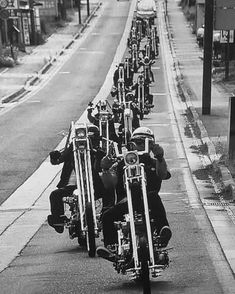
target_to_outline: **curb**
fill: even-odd
[[[42,67],[35,76],[31,77],[28,81],[26,81],[24,86],[18,90],[6,96],[1,99],[1,103],[8,103],[14,99],[18,97],[20,98],[30,91],[26,89],[30,86],[34,85],[40,78],[40,76],[44,74],[50,69],[60,56],[64,54],[65,50],[66,50],[77,40],[88,25],[91,20],[94,16],[96,12],[100,7],[102,4],[102,2],[99,2],[95,8],[92,11],[89,16],[86,20],[82,25],[82,26],[79,30],[79,32],[75,34],[74,38],[65,46]]]
[[[180,70],[179,63],[177,60],[172,43],[172,39],[170,31],[169,20],[168,22],[168,17],[164,12],[165,16],[165,20],[168,33],[168,37],[171,51],[172,53],[174,63],[173,66],[175,70],[176,74],[177,84],[178,88],[182,94],[185,99],[186,100],[181,102],[185,103],[186,109],[192,116],[197,128],[198,128],[200,134],[200,138],[203,144],[207,146],[208,153],[207,154],[210,162],[213,167],[219,174],[222,181],[223,186],[223,191],[230,200],[230,201],[235,202],[235,183],[231,174],[229,170],[226,166],[219,162],[219,157],[216,151],[215,147],[213,143],[210,139],[208,135],[207,131],[196,110],[192,104],[190,96],[188,93],[183,81],[183,76]]]

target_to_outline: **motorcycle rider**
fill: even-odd
[[[76,183],[75,167],[73,149],[73,145],[71,141],[65,148],[62,152],[57,150],[50,152],[50,160],[52,165],[58,165],[64,162],[61,174],[59,183],[57,185],[57,189],[51,192],[49,199],[50,199],[51,215],[48,215],[47,220],[49,225],[53,227],[57,233],[63,233],[64,229],[64,223],[67,218],[64,214],[64,208],[63,197],[69,196],[77,188]],[[90,137],[92,146],[91,150],[92,166],[94,186],[95,198],[97,199],[104,196],[104,192],[105,193],[103,184],[99,176],[99,171],[101,171],[100,163],[102,158],[106,154],[101,150],[99,148],[99,129],[93,125],[89,125],[88,128],[89,133],[91,133]]]
[[[89,122],[93,124],[99,128],[100,110],[105,110],[107,106],[105,101],[100,101],[100,105],[97,107],[98,111],[99,112],[94,115],[92,113],[94,109],[93,106],[92,102],[88,104],[87,113],[87,117],[89,121]],[[109,127],[109,136],[110,140],[111,140],[118,143],[120,142],[119,138],[116,133],[114,122],[114,118],[110,112],[108,121]]]
[[[144,151],[145,147],[145,138],[149,139],[150,152],[140,156],[140,162],[144,163],[144,167],[146,175],[147,191],[148,202],[150,210],[150,216],[154,221],[155,225],[154,226],[155,229],[153,235],[159,237],[161,247],[166,247],[172,235],[166,215],[165,209],[158,193],[159,193],[162,181],[170,178],[171,176],[167,168],[166,162],[164,158],[164,150],[159,144],[155,143],[153,131],[146,127],[139,127],[132,133],[131,141],[136,145],[135,149],[138,151]],[[117,170],[115,175],[116,179],[112,181],[117,183],[115,187],[118,198],[117,204],[104,212],[102,220],[103,224],[104,246],[106,247],[97,247],[97,255],[113,262],[115,259],[115,255],[112,250],[115,244],[117,244],[117,232],[114,225],[114,222],[123,219],[123,215],[128,213],[128,208],[125,188],[123,180],[123,173],[124,161],[122,160],[118,163],[112,164],[112,160],[106,157],[104,157],[101,162],[101,168],[106,169],[112,168],[112,174],[114,170]]]
[[[139,74],[139,79],[137,79],[137,82],[133,85],[131,89],[133,90],[135,94],[134,93],[136,101],[138,101],[139,91],[140,84],[140,80],[144,81],[143,82],[144,92],[144,100],[147,105],[149,108],[153,108],[154,107],[153,100],[153,96],[154,95],[150,94],[149,83],[145,82],[144,79],[143,74]]]
[[[148,56],[145,56],[144,59],[139,62],[140,68],[142,65],[144,70],[144,67],[147,72],[148,73],[145,81],[146,83],[150,83],[154,82],[154,75],[151,68],[151,65],[155,63],[155,61],[151,59],[150,60]]]

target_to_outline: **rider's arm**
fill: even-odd
[[[73,144],[71,143],[68,148],[64,149],[61,153],[61,155],[59,159],[59,163],[62,163],[66,161],[71,157],[73,150]]]
[[[156,169],[157,175],[162,179],[160,180],[165,180],[169,178],[168,173],[167,165],[165,160],[163,157],[160,162],[157,158],[156,163]]]
[[[152,151],[156,160],[156,172],[159,177],[163,180],[168,179],[169,177],[169,173],[168,171],[166,162],[164,158],[164,151],[162,147],[158,144],[154,143],[151,147],[151,151]]]
[[[95,124],[96,120],[94,116],[92,114],[93,109],[92,108],[88,108],[87,111],[87,117],[90,123]]]

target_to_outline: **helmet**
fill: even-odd
[[[145,56],[144,58],[144,62],[149,62],[149,60],[148,56]]]
[[[140,139],[141,140],[145,140],[145,138],[147,138],[151,140],[152,142],[154,139],[154,135],[153,131],[149,128],[145,127],[138,127],[138,128],[133,131],[135,132],[133,132],[131,137],[131,141],[135,141]]]
[[[135,95],[131,92],[128,92],[126,95],[126,99],[128,102],[133,100],[134,96]]]

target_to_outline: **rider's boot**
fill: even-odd
[[[98,256],[103,258],[109,261],[114,262],[115,262],[116,258],[116,247],[114,248],[115,245],[108,245],[107,247],[101,246],[99,246],[96,250],[96,252]]]
[[[160,248],[165,247],[167,246],[170,239],[171,239],[172,233],[169,227],[170,226],[165,226],[160,230],[159,237],[159,246]]]
[[[65,217],[63,216],[52,215],[48,215],[47,220],[49,225],[54,228],[57,233],[63,233],[64,229]]]

